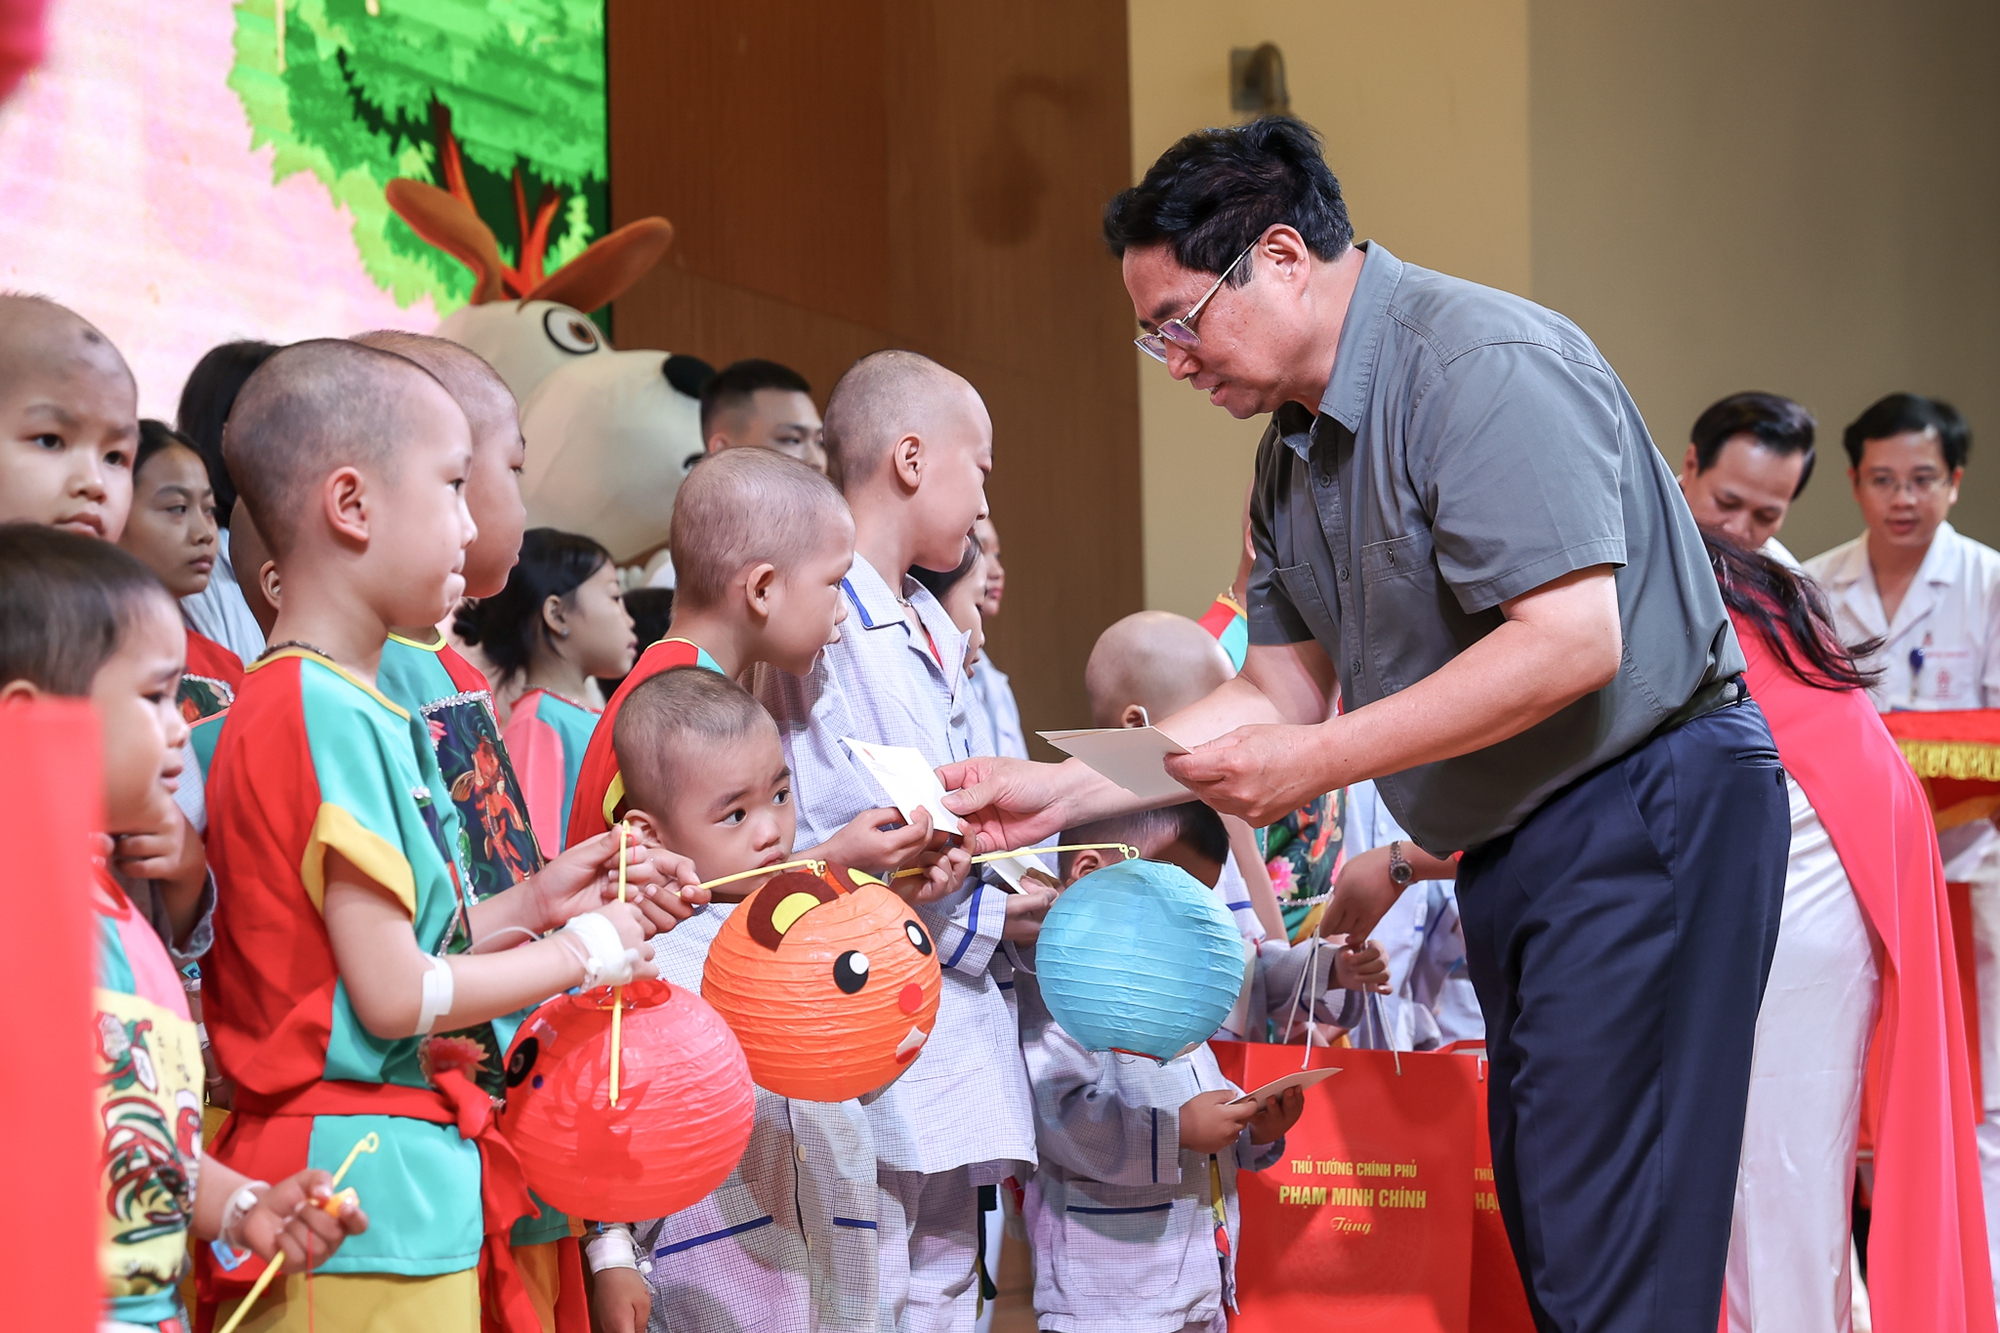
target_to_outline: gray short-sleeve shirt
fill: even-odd
[[[1385,776],[1377,784],[1395,817],[1426,850],[1442,854],[1476,845],[1515,828],[1559,787],[1633,749],[1705,686],[1742,671],[1743,662],[1693,520],[1631,397],[1589,339],[1572,322],[1523,298],[1403,263],[1370,242],[1318,414],[1291,403],[1277,411],[1259,447],[1251,514],[1256,559],[1247,605],[1251,643],[1271,646],[1316,639],[1333,660],[1347,706],[1358,707],[1414,685],[1502,623],[1501,603],[1580,568],[1615,565],[1624,655],[1615,681],[1513,738],[1479,751]]]

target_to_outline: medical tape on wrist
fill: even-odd
[[[453,973],[449,963],[444,957],[432,956],[428,959],[429,969],[422,977],[420,1008],[415,1035],[422,1036],[430,1033],[438,1019],[450,1011],[452,1007],[455,987]]]
[[[621,1226],[607,1225],[603,1231],[585,1244],[584,1252],[590,1271],[594,1273],[613,1268],[639,1269],[634,1238],[630,1231]]]
[[[270,1188],[269,1183],[261,1180],[245,1182],[229,1199],[225,1205],[218,1234],[223,1243],[234,1249],[245,1248],[238,1233],[243,1219],[256,1204],[264,1191]]]
[[[614,924],[602,914],[591,912],[573,917],[556,935],[569,935],[585,949],[584,968],[584,985],[586,989],[607,985],[625,985],[633,981],[634,967],[640,960],[638,950],[626,948]]]

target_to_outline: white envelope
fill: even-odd
[[[1166,755],[1187,753],[1188,749],[1152,726],[1136,728],[1115,728],[1044,731],[1036,733],[1058,749],[1076,757],[1120,787],[1143,800],[1157,800],[1165,798],[1192,799],[1194,794],[1167,774],[1162,764]]]
[[[1025,853],[1017,857],[998,858],[980,863],[996,872],[1002,879],[1010,892],[1022,892],[1022,879],[1031,869],[1049,877],[1049,870],[1039,857]]]
[[[908,819],[914,820],[914,812],[919,808],[928,809],[933,828],[957,834],[962,832],[961,822],[942,804],[945,792],[934,771],[919,751],[911,747],[881,745],[844,737],[843,742],[887,794],[891,803]]]
[[[1318,1070],[1302,1071],[1286,1075],[1240,1097],[1230,1104],[1241,1104],[1247,1102],[1261,1102],[1276,1097],[1291,1088],[1307,1089],[1340,1072],[1340,1068],[1323,1068]]]

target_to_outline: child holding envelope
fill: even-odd
[[[1206,1043],[1162,1065],[1148,1058],[1087,1050],[1052,1018],[1032,973],[1016,973],[1022,1051],[1034,1091],[1039,1169],[1022,1190],[1022,1215],[1034,1253],[1035,1305],[1042,1329],[1063,1333],[1223,1331],[1233,1299],[1234,1254],[1238,1235],[1236,1180],[1239,1169],[1261,1170],[1281,1160],[1284,1134],[1302,1113],[1304,1093],[1294,1086],[1272,1100],[1248,1101],[1222,1073]],[[1175,865],[1213,889],[1227,854],[1227,836],[1214,810],[1193,802],[1104,821],[1064,833],[1063,843],[1125,843],[1147,860]],[[1125,857],[1115,849],[1061,853],[1064,887]]]

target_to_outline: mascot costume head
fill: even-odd
[[[585,312],[614,300],[654,266],[672,242],[673,226],[663,217],[642,218],[599,239],[552,274],[542,276],[538,261],[521,271],[504,264],[493,233],[464,196],[425,183],[399,178],[386,187],[387,202],[419,236],[465,264],[476,280],[471,302],[442,321],[436,333],[471,349],[491,363],[519,400],[528,456],[522,485],[530,526],[549,526],[594,537],[621,562],[631,561],[666,542],[677,487],[703,451],[697,397],[713,369],[698,358],[655,351],[614,351]]]

